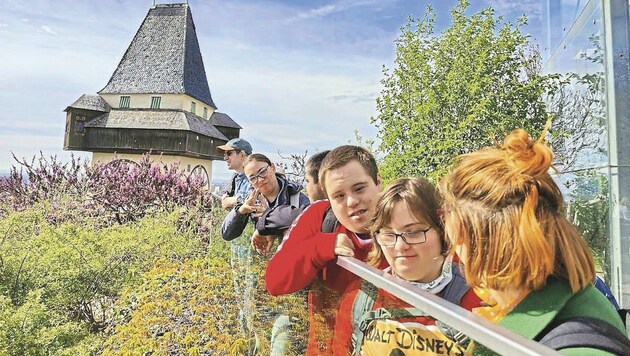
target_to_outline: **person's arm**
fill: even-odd
[[[221,197],[221,204],[223,209],[225,210],[229,210],[233,208],[236,205],[237,201],[237,197],[233,196],[229,196],[226,194]]]
[[[221,229],[222,237],[225,240],[230,241],[240,236],[245,228],[247,224],[249,218],[249,214],[240,214],[238,211],[241,205],[242,204],[237,204],[230,211],[222,223]]]
[[[335,259],[335,245],[337,233],[324,233],[320,231],[324,211],[321,207],[327,207],[327,203],[322,202],[323,205],[319,204],[312,205],[305,209],[288,231],[287,236],[267,265],[265,277],[266,286],[271,295],[289,294],[301,290],[310,284],[324,268],[328,262]]]
[[[290,227],[293,222],[310,203],[307,197],[303,194],[299,193],[300,198],[299,207],[294,207],[290,205],[280,205],[266,210],[259,218],[256,224],[256,229],[260,235],[267,235],[282,236],[286,230]]]

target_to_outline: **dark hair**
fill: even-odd
[[[442,253],[445,254],[449,251],[449,242],[445,237],[443,223],[440,214],[442,199],[436,188],[427,180],[418,176],[417,178],[399,178],[394,181],[382,192],[377,201],[370,229],[373,236],[382,228],[390,224],[395,205],[400,202],[404,203],[412,216],[419,222],[428,224],[438,232],[442,246]],[[368,256],[368,262],[372,265],[377,266],[381,263],[383,256],[381,246],[377,243],[373,243],[372,248]]]
[[[268,157],[262,154],[258,153],[252,153],[251,155],[247,156],[247,157],[243,165],[243,167],[249,163],[254,161],[266,163],[271,167],[275,167],[275,166]],[[285,177],[285,173],[280,173],[276,171],[275,174],[277,176]]]
[[[313,177],[313,182],[318,185],[319,181],[319,176],[320,168],[324,159],[331,150],[326,150],[315,154],[310,157],[306,163],[306,173]]]
[[[244,165],[248,163],[253,161],[262,162],[269,164],[270,166],[274,166],[273,164],[268,157],[262,154],[258,153],[254,153],[250,155],[249,155],[245,161]]]
[[[324,159],[320,167],[319,178],[319,182],[323,191],[327,193],[325,185],[325,177],[328,171],[342,167],[354,160],[358,161],[372,179],[378,186],[378,168],[374,156],[366,149],[360,146],[344,145],[336,148],[329,152]]]

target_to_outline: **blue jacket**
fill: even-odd
[[[310,204],[308,197],[301,192],[302,187],[298,184],[289,181],[281,175],[276,176],[280,187],[280,191],[276,200],[258,219],[251,214],[242,215],[238,213],[238,209],[242,206],[242,202],[238,202],[225,218],[222,224],[221,230],[223,239],[229,241],[234,239],[241,235],[250,219],[255,225],[256,229],[262,235],[267,235],[282,236],[302,210]],[[291,206],[291,196],[299,194],[299,206]]]

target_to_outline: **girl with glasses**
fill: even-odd
[[[222,226],[222,235],[225,240],[232,240],[241,235],[248,221],[252,221],[256,228],[251,239],[252,245],[258,252],[264,255],[268,254],[276,237],[282,237],[284,231],[290,227],[293,221],[310,202],[307,196],[301,192],[302,187],[296,183],[290,182],[281,174],[277,173],[274,164],[263,154],[254,153],[248,156],[244,164],[244,173],[254,189],[247,200],[242,203],[237,203],[224,220]]]
[[[468,286],[452,256],[447,254],[449,245],[444,236],[443,226],[439,215],[441,200],[434,186],[424,178],[398,178],[379,197],[370,229],[375,241],[367,261],[377,267],[386,261],[389,266],[386,270],[397,277],[410,282],[427,291],[469,309],[480,305],[480,300]],[[414,354],[461,354],[465,349],[448,338],[435,325],[435,320],[383,290],[379,290],[366,281],[358,280],[349,286],[342,299],[336,319],[334,349],[334,355],[361,354],[367,355]],[[435,350],[436,343],[440,347],[440,351]]]

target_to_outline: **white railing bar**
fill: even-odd
[[[373,267],[352,257],[339,256],[337,264],[347,270],[415,307],[427,313],[463,333],[472,339],[501,354],[513,356],[522,355],[559,355],[559,353],[539,343],[512,332],[493,323],[475,314],[421,289],[388,273]]]

